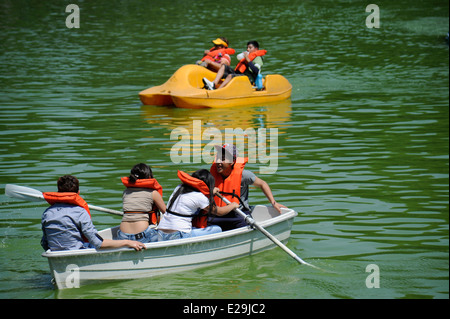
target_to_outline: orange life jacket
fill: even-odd
[[[235,71],[239,71],[240,73],[244,73],[247,68],[247,62],[245,58],[244,58],[240,60],[235,69]],[[249,52],[249,57],[250,61],[252,61],[258,56],[264,56],[267,52],[267,50],[257,50],[257,51],[250,53]]]
[[[63,203],[70,204],[82,207],[83,208],[87,211],[90,217],[91,217],[90,211],[87,203],[78,193],[72,192],[44,192],[43,195],[45,200],[51,205],[58,203]],[[83,241],[87,243],[88,239],[82,234],[81,235]]]
[[[78,193],[72,192],[44,192],[43,195],[45,200],[51,205],[58,203],[63,203],[70,204],[82,207],[83,208],[88,212],[89,216],[91,216],[89,208],[87,203]]]
[[[196,189],[206,196],[208,197],[210,196],[210,192],[209,188],[206,184],[205,182],[186,173],[178,170],[178,176],[179,178],[183,183],[188,185]]]
[[[229,193],[233,193],[240,197],[241,185],[242,173],[247,162],[248,162],[248,158],[237,158],[236,162],[229,176],[224,179],[222,175],[217,172],[216,164],[214,161],[210,170],[215,179],[215,187],[218,187],[221,192]],[[227,198],[231,202],[235,202],[239,204],[239,199],[231,195],[224,194],[223,197]],[[216,196],[215,201],[217,206],[222,207],[228,205],[221,199]]]
[[[200,60],[202,61],[209,60],[215,62],[220,62],[221,58],[226,58],[230,63],[231,61],[228,56],[227,58],[225,54],[232,55],[235,53],[235,50],[231,48],[215,49],[214,48],[214,47],[210,49],[210,51]]]
[[[178,176],[179,178],[183,183],[188,185],[196,189],[209,198],[210,194],[210,192],[209,188],[206,184],[205,182],[190,175],[182,171],[178,171]],[[192,220],[192,226],[198,228],[203,228],[207,227],[207,214],[205,214],[199,213],[201,214],[195,216]]]
[[[156,190],[161,196],[163,195],[163,191],[162,187],[158,182],[157,180],[153,178],[149,179],[139,179],[134,182],[136,183],[132,183],[129,181],[129,177],[122,177],[121,180],[124,185],[128,188],[146,188]],[[159,221],[159,215],[157,212],[159,211],[155,204],[154,204],[152,208],[152,211],[148,212],[150,216],[150,220],[152,224],[157,224]]]
[[[128,188],[146,188],[153,189],[159,192],[162,197],[163,191],[163,189],[156,179],[153,178],[149,179],[139,179],[134,182],[136,183],[132,183],[129,181],[129,177],[122,177],[121,180],[124,185]]]

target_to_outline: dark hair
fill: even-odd
[[[191,176],[203,181],[208,187],[210,192],[209,197],[209,207],[208,214],[210,214],[215,204],[213,191],[215,186],[215,180],[212,174],[208,170],[204,169],[200,169],[193,173]],[[183,183],[172,197],[167,209],[169,210],[178,197],[180,195],[196,191],[198,192],[198,190],[189,185]]]
[[[229,44],[229,42],[227,38],[225,37],[220,37],[220,39],[226,43],[228,46]]]
[[[73,176],[69,175],[65,175],[61,177],[60,177],[57,182],[58,192],[73,192],[78,193],[79,189],[79,182],[77,178]]]
[[[210,172],[209,170],[204,169],[200,169],[193,173],[192,176],[201,180],[208,186],[210,193],[208,198],[210,203],[208,213],[211,213],[214,204],[214,202],[215,204],[213,191],[215,186],[215,181],[214,177]]]
[[[259,43],[256,41],[249,41],[247,44],[247,46],[251,44],[252,45],[256,48],[260,49],[259,48]]]
[[[130,183],[134,183],[139,179],[146,179],[153,178],[153,176],[151,168],[147,165],[143,163],[139,163],[134,166],[131,170],[129,178]]]

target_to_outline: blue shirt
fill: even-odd
[[[85,245],[82,235],[86,238],[93,247],[97,249],[101,247],[103,240],[98,234],[87,211],[83,208],[75,205],[61,203],[57,203],[49,207],[43,214],[41,222],[43,232],[43,236],[41,241],[41,245],[45,250],[50,249],[50,251],[84,249]]]

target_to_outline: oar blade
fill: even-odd
[[[31,188],[17,185],[10,184],[5,185],[5,194],[10,197],[27,201],[46,201],[41,191]],[[88,205],[90,209],[108,213],[122,216],[123,212],[111,209],[101,207],[93,205]]]
[[[41,201],[45,200],[41,192],[32,188],[10,184],[5,185],[5,194],[10,197],[23,200],[30,201]]]
[[[249,216],[247,215],[238,208],[234,210],[234,211],[241,215],[249,225],[256,228],[274,243],[287,253],[294,259],[301,264],[302,264],[313,267],[314,268],[319,269],[319,268],[315,266],[304,261],[280,241],[261,226],[254,220]],[[217,192],[215,195],[222,199],[225,203],[230,204],[230,201],[219,194]]]

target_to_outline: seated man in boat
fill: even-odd
[[[166,212],[163,216],[158,226],[158,241],[161,241],[193,237],[217,233],[222,231],[220,227],[216,225],[207,225],[207,217],[212,214],[226,214],[239,206],[235,203],[217,208],[214,201],[214,178],[208,170],[204,169],[200,169],[192,174],[192,176],[182,171],[178,171],[178,176],[182,182],[174,191],[170,197]]]
[[[238,157],[238,152],[236,146],[231,144],[225,144],[221,146],[215,146],[217,152],[215,161],[212,165],[210,170],[215,179],[215,185],[223,195],[226,198],[231,202],[238,203],[240,204],[239,208],[246,213],[250,213],[251,209],[248,201],[249,189],[249,185],[255,186],[261,189],[269,201],[276,210],[281,213],[281,208],[285,208],[285,206],[275,201],[271,190],[268,184],[263,180],[259,178],[252,172],[244,169],[248,159],[240,157]],[[219,225],[223,231],[232,229],[242,227],[247,225],[243,217],[232,210],[229,214],[222,216],[215,216],[209,219],[210,224]],[[227,204],[216,196],[215,201],[217,206],[221,207]],[[241,205],[239,198],[243,201]]]
[[[231,60],[230,54],[234,54],[235,50],[228,47],[229,45],[227,38],[221,37],[212,41],[214,45],[214,47],[204,52],[204,57],[195,64],[197,64],[205,67],[214,72],[218,72],[218,71],[222,65],[230,66]]]
[[[249,41],[247,44],[247,50],[239,55],[237,56],[240,61],[237,65],[234,70],[228,65],[222,65],[218,71],[216,77],[213,82],[209,81],[206,77],[202,79],[206,89],[211,90],[224,87],[230,82],[232,78],[236,76],[240,76],[244,75],[248,77],[251,83],[254,84],[257,76],[261,69],[263,65],[263,59],[262,57],[266,54],[267,50],[259,50],[259,43],[256,41]],[[223,84],[219,84],[222,79],[224,79]]]
[[[41,222],[43,233],[41,245],[45,250],[57,251],[64,250],[73,250],[87,248],[107,248],[130,247],[139,250],[146,248],[144,244],[136,241],[126,240],[116,240],[104,239],[99,235],[92,222],[88,205],[79,195],[79,180],[75,177],[70,175],[66,175],[59,178],[57,184],[58,188],[58,192],[51,192],[43,193],[44,197],[51,206],[44,211]]]

